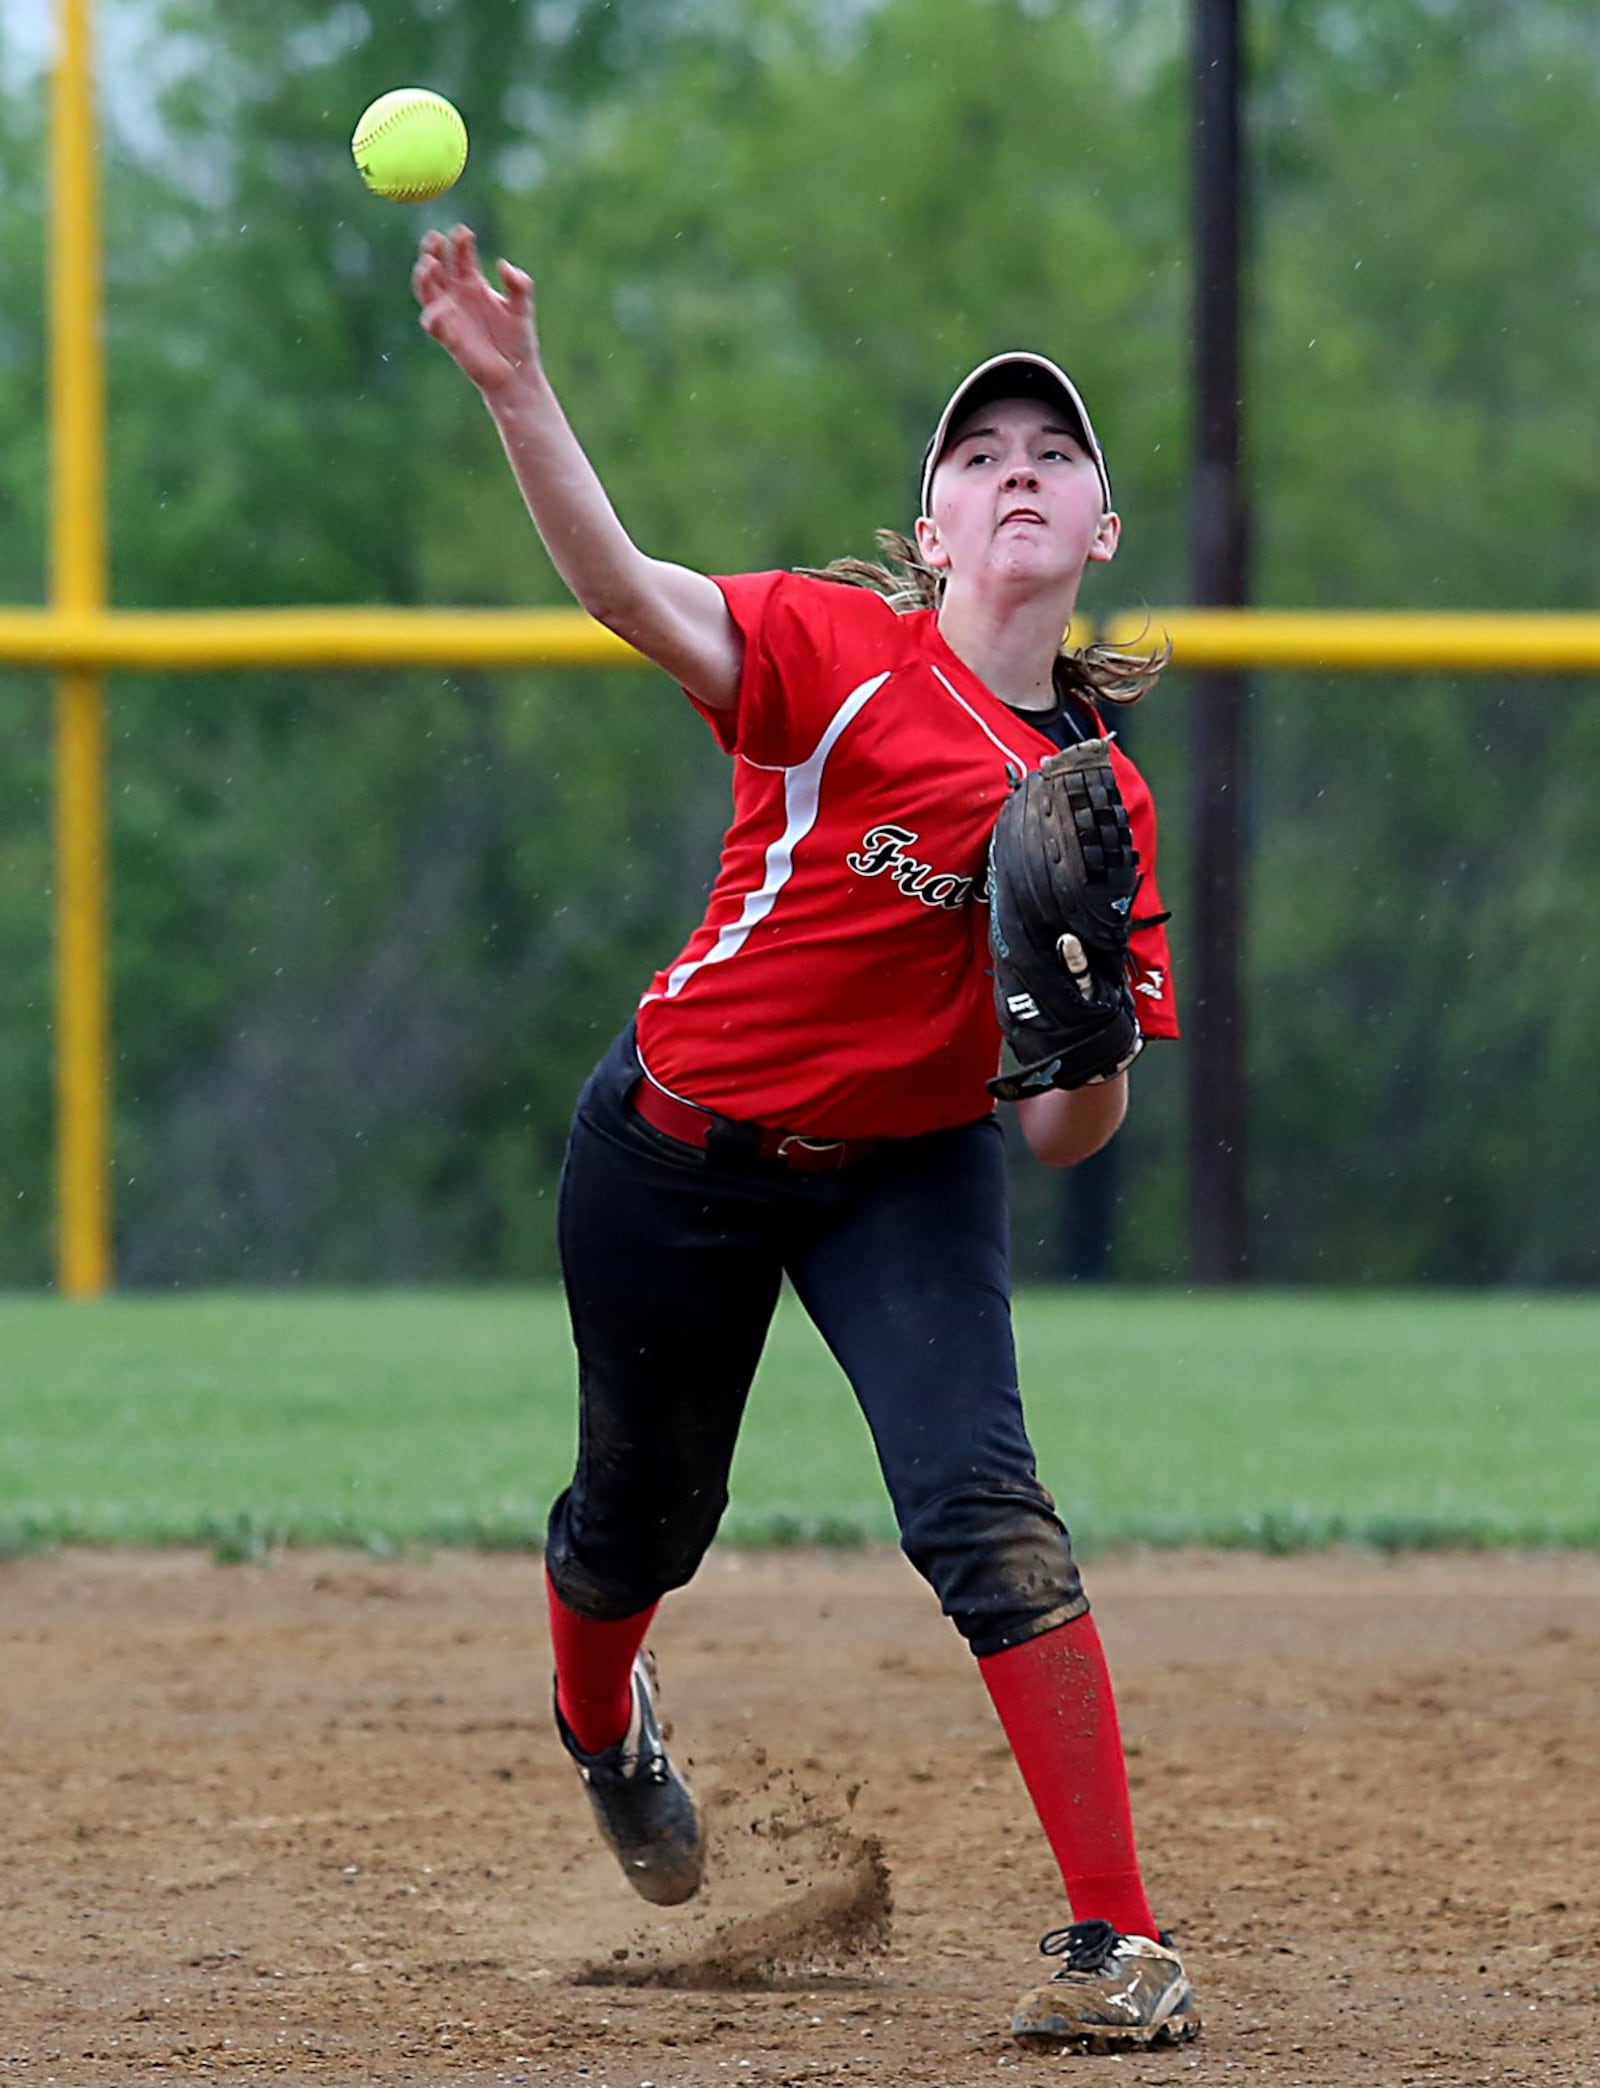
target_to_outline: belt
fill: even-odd
[[[872,1138],[827,1141],[724,1118],[669,1093],[645,1078],[634,1088],[630,1102],[638,1117],[670,1138],[701,1151],[725,1144],[730,1152],[776,1162],[796,1172],[825,1172],[839,1170],[866,1156],[882,1141]]]

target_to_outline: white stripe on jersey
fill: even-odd
[[[888,670],[859,685],[844,700],[806,761],[780,771],[784,778],[785,827],[781,835],[765,852],[762,886],[746,895],[738,919],[722,926],[705,955],[679,963],[669,975],[663,995],[645,995],[645,1000],[675,997],[694,974],[705,965],[726,961],[738,953],[752,931],[769,913],[792,873],[794,850],[814,825],[819,806],[822,775],[829,755],[845,729],[890,676]]]
[[[947,692],[975,722],[991,742],[1006,756],[1012,782],[1020,781],[1029,771],[1031,764],[1028,758],[1018,755],[994,733],[973,706],[965,700],[937,665],[932,665],[932,672]]]

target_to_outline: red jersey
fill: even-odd
[[[984,889],[990,831],[1012,781],[1055,753],[1055,744],[989,691],[944,642],[932,610],[901,614],[870,589],[780,571],[718,579],[745,646],[737,706],[726,712],[699,706],[733,762],[733,815],[704,917],[675,963],[655,976],[638,1009],[637,1044],[650,1077],[672,1092],[725,1115],[821,1138],[906,1137],[974,1120],[992,1109],[985,1083],[999,1068]],[[1164,928],[1136,930],[1134,991],[1146,1036],[1177,1035]],[[1112,754],[1144,872],[1139,909],[1157,913],[1155,811],[1135,766],[1113,745]]]

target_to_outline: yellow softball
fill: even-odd
[[[362,114],[352,137],[352,154],[362,178],[375,195],[398,202],[423,202],[445,193],[459,178],[467,162],[468,144],[465,123],[456,108],[443,96],[420,87],[394,89],[375,100]]]

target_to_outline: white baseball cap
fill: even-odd
[[[1081,395],[1067,374],[1048,358],[1029,351],[1011,351],[991,357],[972,370],[956,388],[942,412],[924,456],[920,480],[920,512],[928,514],[933,472],[946,448],[951,427],[981,405],[1002,397],[1039,398],[1066,408],[1065,417],[1095,465],[1107,511],[1112,505],[1111,485],[1104,457]]]

